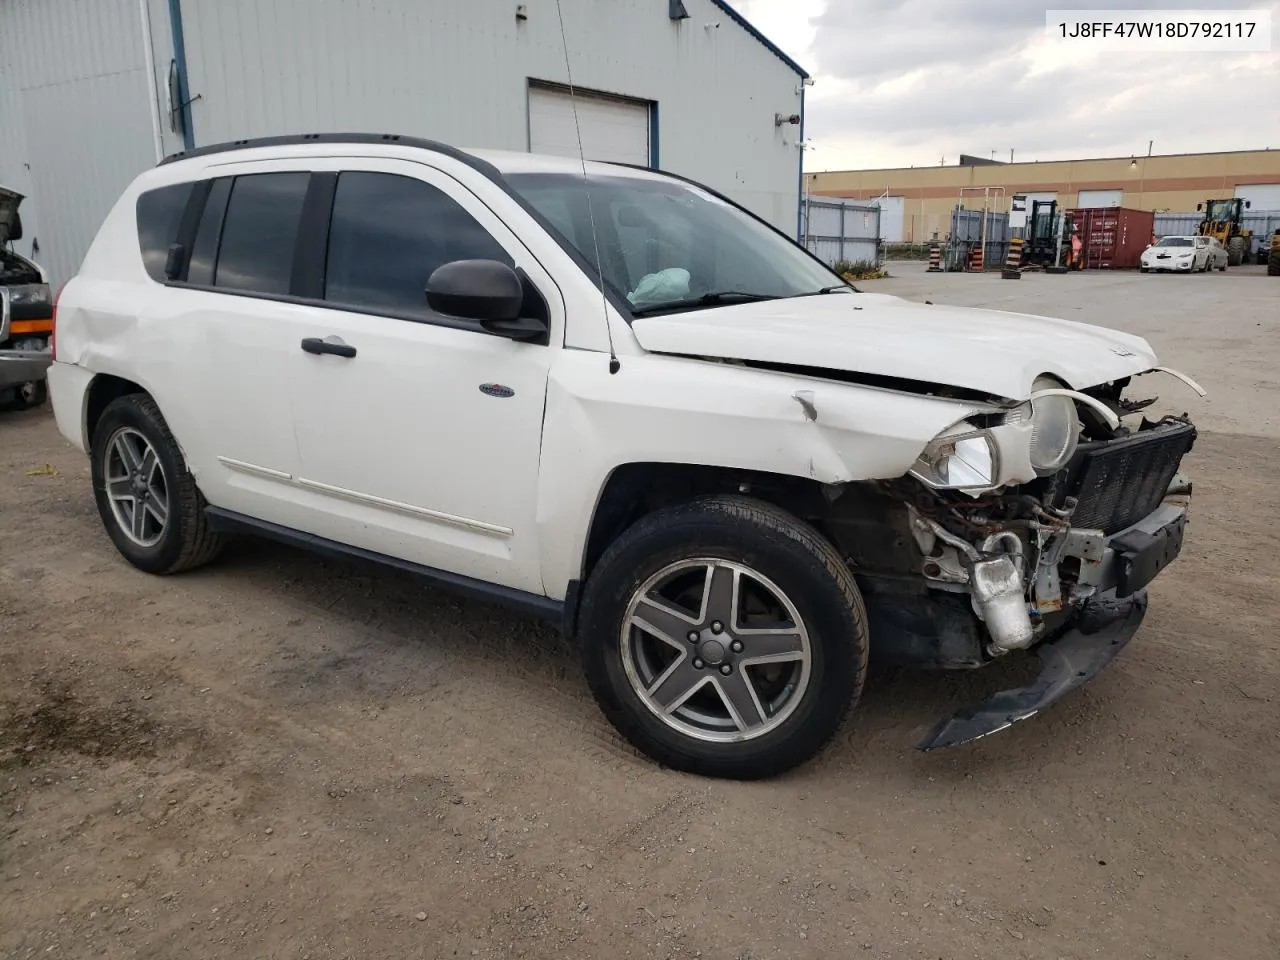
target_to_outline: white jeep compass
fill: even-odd
[[[249,533],[415,572],[434,583],[545,615],[579,641],[589,683],[609,720],[640,749],[669,766],[724,777],[773,775],[816,754],[859,698],[868,658],[929,667],[978,668],[1016,650],[1035,650],[1044,665],[1038,681],[943,720],[919,744],[926,749],[969,741],[1029,716],[1096,674],[1134,634],[1145,612],[1147,583],[1180,552],[1190,486],[1177,472],[1197,433],[1187,418],[1145,419],[1137,378],[1163,369],[1143,339],[1075,322],[917,303],[856,291],[789,239],[713,191],[661,172],[512,153],[470,152],[396,136],[322,134],[238,142],[182,153],[139,176],[118,201],[57,305],[51,390],[60,432],[90,456],[96,501],[110,538],[132,565],[155,574],[175,573],[211,561],[227,535]]]

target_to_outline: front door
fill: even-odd
[[[292,365],[293,410],[300,457],[299,494],[308,506],[307,530],[320,536],[442,570],[532,592],[542,592],[534,524],[542,424],[549,366],[563,334],[563,305],[549,276],[495,215],[452,177],[419,163],[368,160],[359,171],[340,171],[334,194],[324,274],[324,298],[332,307],[299,307],[308,312],[307,349],[299,343]],[[425,305],[425,281],[440,264],[462,259],[496,259],[525,270],[537,292],[529,295],[551,323],[551,346],[518,342],[485,333],[476,324],[436,314]]]

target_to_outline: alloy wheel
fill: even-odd
[[[106,493],[112,514],[123,533],[138,546],[153,547],[163,537],[169,518],[169,489],[162,465],[153,446],[141,432],[123,426],[112,435],[105,448],[104,476]]]
[[[634,593],[628,605],[620,636],[623,667],[634,692],[658,720],[682,733],[702,741],[737,742],[758,738],[784,723],[800,703],[810,683],[812,658],[809,634],[793,602],[774,582],[746,565],[713,558],[691,558],[668,565],[645,581]]]

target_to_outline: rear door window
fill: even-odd
[[[136,206],[136,217],[139,245],[144,266],[149,276],[157,282],[166,282],[165,267],[169,249],[176,240],[181,218],[191,193],[193,184],[189,182],[162,187],[139,194]]]
[[[490,259],[513,265],[512,259],[494,237],[453,199],[436,187],[421,180],[394,174],[354,171],[339,175],[332,209],[325,278],[325,300],[361,309],[414,317],[431,315],[425,299],[425,285],[432,272],[442,264],[465,259]]]
[[[243,175],[235,178],[224,217],[213,282],[215,286],[246,292],[282,295],[289,293],[297,235],[310,175],[307,171]]]

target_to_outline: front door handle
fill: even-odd
[[[301,346],[304,351],[315,355],[329,354],[345,358],[354,358],[357,353],[356,348],[343,342],[338,338],[322,338],[311,337],[302,339]]]

